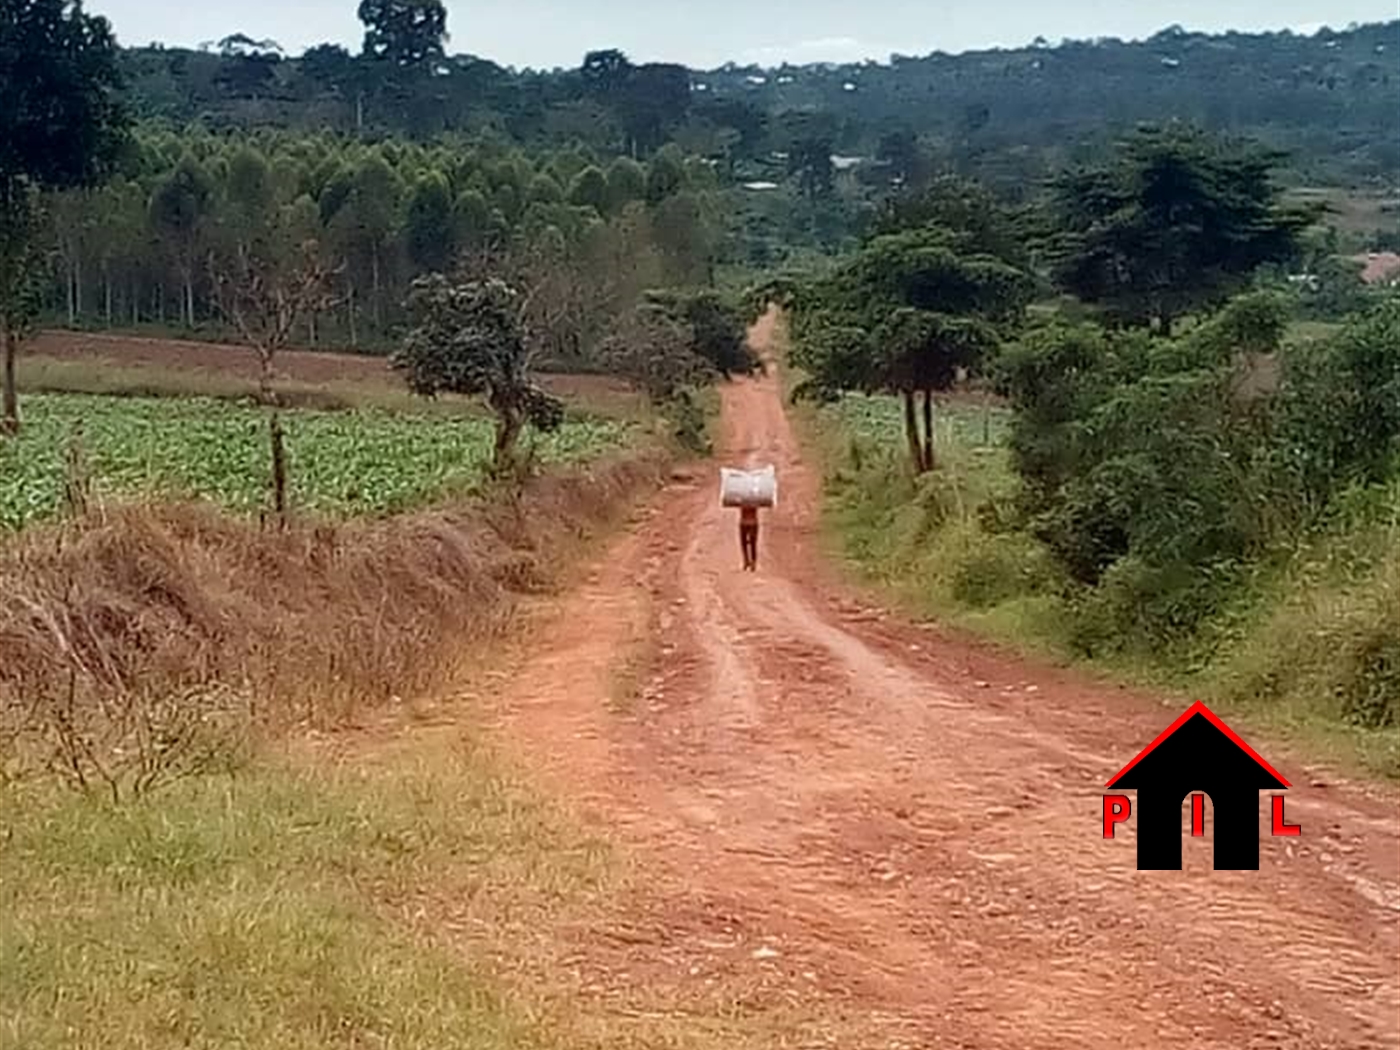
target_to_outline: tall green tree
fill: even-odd
[[[835,168],[832,160],[833,144],[829,138],[819,137],[804,137],[794,143],[789,153],[789,172],[797,177],[801,192],[810,200],[830,197],[834,188]]]
[[[982,248],[1025,269],[1029,269],[1028,235],[1021,214],[1006,206],[981,183],[954,175],[943,175],[890,197],[883,203],[874,220],[873,229],[877,234],[893,234],[913,228],[930,227],[969,237]]]
[[[0,7],[0,354],[4,375],[0,382],[0,429],[13,432],[20,426],[14,370],[20,341],[32,319],[37,300],[32,289],[37,192],[91,185],[106,177],[126,140],[127,122],[116,96],[120,86],[115,43],[107,20],[86,14],[80,3],[67,0],[5,0]]]
[[[456,230],[453,218],[453,204],[446,179],[437,171],[422,176],[415,184],[408,198],[405,220],[405,245],[410,261],[421,271],[444,272],[449,268],[456,252]]]
[[[419,67],[444,56],[444,41],[447,35],[447,12],[442,0],[362,0],[358,10],[359,17],[366,29],[363,48],[366,57],[388,61],[399,67]]]
[[[577,206],[593,208],[600,216],[608,214],[609,208],[609,187],[606,175],[598,167],[590,165],[573,177],[569,192],[569,202]]]
[[[1297,254],[1301,236],[1316,214],[1284,206],[1270,173],[1280,158],[1259,148],[1231,143],[1190,127],[1145,128],[1121,145],[1111,163],[1062,176],[1055,184],[1052,218],[1058,230],[1051,237],[1053,270],[1062,287],[1086,302],[1102,306],[1113,321],[1170,332],[1174,321],[1185,313],[1221,304],[1244,287],[1260,265],[1287,261]]]
[[[609,214],[619,214],[629,203],[643,199],[648,190],[648,178],[646,169],[630,158],[618,158],[610,166],[607,172]]]
[[[586,89],[598,99],[613,105],[625,91],[631,77],[634,67],[625,53],[617,49],[603,49],[588,52],[585,56],[580,70]]]
[[[150,214],[153,227],[170,247],[181,282],[181,310],[184,324],[191,329],[195,323],[195,278],[201,264],[208,225],[214,213],[216,185],[208,172],[192,155],[187,154],[176,168],[158,184],[151,198]]]
[[[347,269],[347,305],[353,326],[358,300],[364,297],[365,289],[351,274],[369,274],[368,298],[375,325],[383,327],[385,274],[399,226],[403,184],[398,174],[379,151],[366,155],[347,176],[342,188],[338,187],[339,206],[327,209],[324,195],[322,214],[337,254],[351,264]]]

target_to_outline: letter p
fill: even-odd
[[[1128,820],[1131,814],[1131,803],[1129,797],[1124,795],[1104,795],[1103,800],[1103,838],[1108,839],[1114,839],[1114,825]]]

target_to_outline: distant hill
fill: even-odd
[[[1258,138],[1290,153],[1298,181],[1394,186],[1400,179],[1400,22],[1396,21],[1304,36],[1290,33],[1206,35],[1171,27],[1140,43],[1111,40],[1044,42],[1022,49],[895,57],[889,62],[691,70],[659,64],[633,66],[630,90],[611,80],[604,91],[584,70],[516,71],[473,56],[457,56],[416,78],[327,45],[287,59],[273,43],[240,33],[208,51],[151,48],[127,50],[123,58],[134,108],[142,117],[219,126],[271,125],[432,135],[448,132],[495,133],[522,141],[579,142],[601,152],[650,151],[666,141],[752,169],[751,177],[802,142],[827,143],[833,151],[897,173],[913,162],[966,169],[1005,187],[1092,155],[1116,132],[1135,123],[1179,118]]]

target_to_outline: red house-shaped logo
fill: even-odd
[[[1258,870],[1260,854],[1259,795],[1261,790],[1289,788],[1289,782],[1202,703],[1196,703],[1111,779],[1106,787],[1137,791],[1137,867],[1141,870],[1179,870],[1182,866],[1182,803],[1189,794],[1202,793],[1212,800],[1214,824],[1214,866],[1216,870]],[[1128,818],[1130,807],[1126,795],[1105,796],[1105,837],[1112,837],[1112,825]],[[1297,828],[1283,825],[1283,797],[1274,797],[1274,834],[1297,834]],[[1203,800],[1193,799],[1193,834],[1202,834]]]

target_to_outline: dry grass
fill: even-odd
[[[0,1046],[40,1050],[181,1050],[235,1046],[253,1050],[419,1050],[752,1050],[782,1046],[869,1046],[853,1032],[838,1039],[830,1009],[773,1002],[747,966],[712,983],[685,974],[638,902],[655,895],[656,880],[614,846],[580,829],[563,808],[543,798],[475,742],[469,721],[436,732],[418,729],[336,755],[337,736],[311,761],[260,761],[235,777],[190,778],[146,803],[118,806],[39,783],[0,785],[0,915]],[[641,975],[629,963],[634,939],[655,947]],[[598,943],[621,954],[593,958]]]
[[[389,769],[295,768],[263,763],[234,778],[193,778],[161,794],[158,803],[117,807],[40,784],[0,786],[0,861],[6,873],[0,893],[6,931],[0,942],[0,1045],[31,1050],[168,1050],[238,1046],[258,1050],[382,1047],[499,1050],[562,1046],[523,991],[500,982],[481,930],[466,958],[414,922],[405,907],[426,880],[469,899],[528,894],[540,883],[557,887],[561,898],[588,891],[606,870],[606,850],[573,831],[520,784],[503,780],[482,757],[461,746],[453,753]]]
[[[37,755],[73,777],[112,788],[110,762],[122,760],[127,787],[138,781],[141,767],[169,751],[198,773],[212,732],[226,734],[242,723],[260,730],[339,722],[360,709],[430,692],[455,675],[471,641],[499,635],[509,624],[516,595],[549,588],[578,545],[661,478],[661,454],[625,458],[536,480],[518,495],[396,518],[381,523],[304,524],[278,534],[198,505],[133,505],[97,518],[22,533],[0,549],[0,759],[26,767]]]

